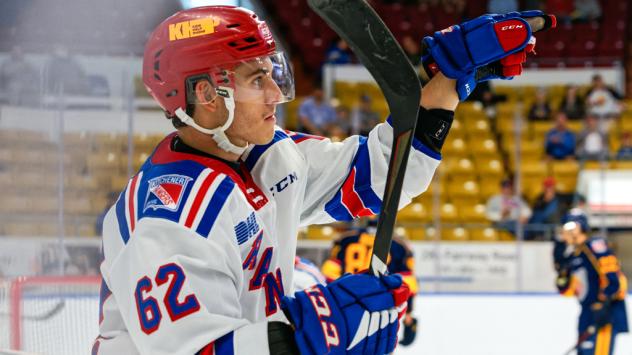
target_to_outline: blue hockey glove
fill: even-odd
[[[328,354],[389,354],[395,349],[400,316],[404,314],[410,289],[402,282],[400,275],[392,275],[377,277],[366,274],[347,274],[326,286],[316,285],[302,291],[296,292],[294,297],[283,297],[282,307],[295,328],[295,338],[301,354],[311,354],[315,355]]]
[[[544,23],[538,30],[555,27],[556,22],[554,16],[545,15],[541,11],[533,10],[521,12],[512,12],[504,15],[488,14],[437,32],[432,36],[425,37],[422,42],[423,52],[422,64],[427,76],[431,77],[440,70],[447,78],[457,79],[457,91],[462,101],[470,95],[478,82],[494,79],[509,79],[521,73],[523,63],[526,59],[526,53],[533,51],[535,42],[530,25],[525,19],[541,17]],[[481,66],[486,69],[477,71]]]

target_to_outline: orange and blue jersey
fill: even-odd
[[[368,269],[374,240],[374,235],[370,234],[363,230],[357,230],[345,235],[335,241],[328,260],[325,261],[322,267],[322,271],[328,281],[332,281],[346,273],[357,273]],[[418,286],[414,271],[414,260],[412,252],[406,241],[400,238],[393,238],[387,264],[389,274],[400,274],[409,287],[412,295],[416,294],[418,290]]]
[[[559,292],[563,294],[574,293],[581,305],[581,311],[578,324],[578,334],[584,334],[590,326],[595,325],[594,313],[591,307],[598,302],[610,301],[610,323],[599,329],[596,334],[589,338],[585,346],[580,346],[579,350],[581,354],[607,355],[612,353],[614,346],[614,337],[619,333],[628,332],[628,324],[624,298],[627,292],[627,280],[621,271],[618,260],[609,248],[605,239],[597,237],[591,239],[577,247],[564,261],[564,265],[569,271],[570,275],[569,282],[563,285],[558,285]]]

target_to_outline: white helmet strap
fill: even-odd
[[[205,128],[199,125],[180,107],[175,110],[175,115],[185,124],[193,128],[202,133],[210,135],[218,145],[219,148],[225,151],[239,155],[242,155],[248,146],[240,147],[231,143],[225,132],[232,124],[234,119],[235,104],[234,95],[234,90],[229,87],[221,86],[216,89],[219,96],[224,97],[224,101],[228,112],[228,119],[222,126],[212,129]]]

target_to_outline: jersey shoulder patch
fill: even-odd
[[[236,184],[231,175],[236,175],[228,166],[211,158],[197,157],[186,159],[192,155],[170,151],[169,146],[173,134],[161,142],[142,168],[130,181],[119,197],[115,208],[121,236],[126,244],[134,231],[137,223],[144,218],[155,218],[168,220],[179,224],[194,231],[203,237],[207,237],[219,214],[228,199]]]
[[[136,224],[143,218],[155,218],[168,220],[179,224],[194,231],[203,237],[207,237],[220,212],[227,201],[236,184],[230,177],[216,170],[202,166],[194,162],[183,161],[178,163],[171,163],[166,165],[152,166],[146,170],[138,173],[130,182],[119,198],[117,205],[117,216],[120,226],[127,226],[127,240],[133,232]]]

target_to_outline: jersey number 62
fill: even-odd
[[[163,300],[171,321],[176,321],[192,313],[196,312],[200,309],[200,305],[194,294],[187,295],[183,301],[179,301],[179,297],[185,278],[184,272],[180,266],[174,263],[170,263],[161,266],[158,270],[155,277],[155,282],[156,286],[161,286],[168,282],[171,275],[171,280]],[[158,329],[162,316],[158,302],[154,297],[146,295],[152,290],[153,286],[150,278],[146,276],[138,281],[135,291],[135,297],[137,310],[142,331],[149,335]]]

